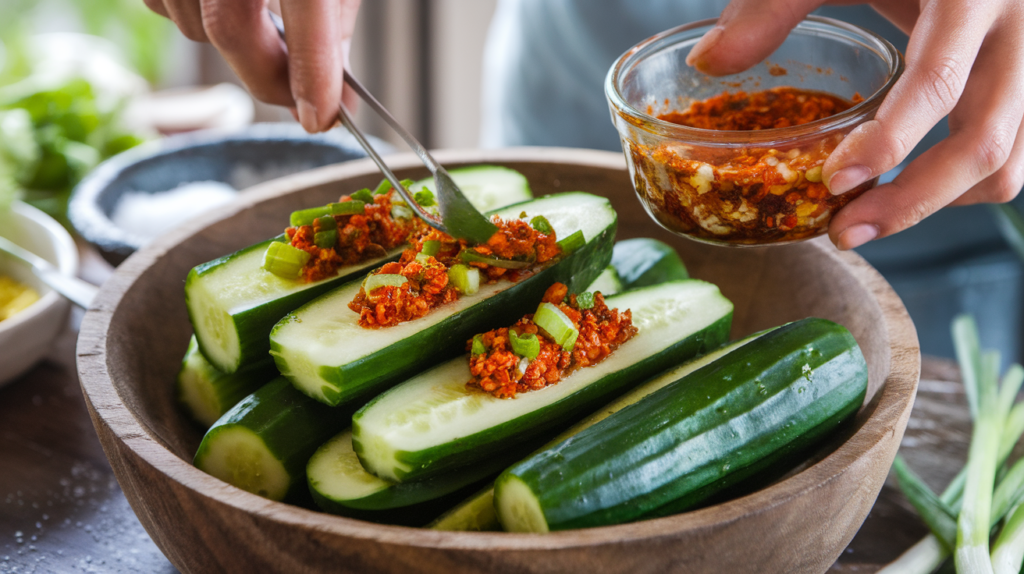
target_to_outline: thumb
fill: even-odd
[[[691,50],[686,59],[686,63],[704,73],[714,76],[722,76],[742,72],[763,60],[779,47],[792,29],[812,11],[823,4],[825,0],[732,0],[722,13],[717,23]]]

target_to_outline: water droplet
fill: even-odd
[[[23,532],[19,530],[15,532],[15,537],[18,538],[22,537],[23,536]]]
[[[729,463],[725,463],[722,468],[723,473],[724,472],[728,472],[730,470],[731,466]]]

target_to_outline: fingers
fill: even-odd
[[[163,5],[164,10],[163,14],[170,18],[188,39],[198,42],[207,42],[208,40],[204,29],[199,0],[164,0]],[[151,5],[147,1],[147,6]]]
[[[282,2],[282,14],[287,32],[288,54],[291,90],[294,97],[300,123],[308,132],[316,132],[328,129],[338,120],[338,106],[341,101],[343,88],[342,71],[348,64],[347,57],[359,4],[359,0],[311,0],[296,6],[286,1]],[[347,106],[354,104],[351,95]]]
[[[951,136],[914,160],[892,183],[869,191],[850,203],[837,214],[830,225],[830,236],[840,249],[853,248],[869,240],[887,236],[911,226],[946,205],[1009,200],[1016,195],[1024,181],[1024,73],[1018,69],[1024,60],[1024,43],[1016,32],[1012,34],[996,29],[974,65],[971,80],[950,117]]]
[[[692,48],[686,59],[686,63],[709,75],[719,76],[742,72],[766,58],[780,46],[791,30],[813,10],[822,4],[825,0],[733,0],[722,13],[717,24]]]
[[[823,177],[834,194],[844,193],[900,164],[930,129],[953,109],[959,100],[981,45],[997,16],[992,9],[993,3],[951,2],[932,2],[924,7],[908,46],[906,71],[885,98],[874,119],[851,132],[829,158],[823,168]]]
[[[254,96],[264,102],[286,106],[295,106],[289,85],[288,57],[284,46],[266,11],[264,0],[200,0],[203,24],[206,35]]]

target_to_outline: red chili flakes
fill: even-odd
[[[480,338],[487,351],[470,357],[470,372],[473,378],[466,384],[468,388],[480,389],[499,398],[515,398],[518,393],[541,389],[555,384],[576,370],[598,364],[639,331],[632,323],[630,310],[621,311],[608,308],[602,295],[595,292],[593,306],[589,309],[580,309],[575,295],[570,295],[566,304],[567,286],[556,282],[546,291],[543,301],[557,305],[580,331],[573,350],[567,351],[544,335],[532,321],[533,314],[525,316],[510,328],[500,328],[481,334]],[[521,370],[524,360],[513,352],[509,338],[510,329],[519,336],[536,335],[540,346],[539,354]],[[472,349],[471,339],[466,346]]]
[[[788,127],[826,118],[849,108],[862,99],[858,95],[850,102],[830,94],[786,87],[778,87],[758,92],[748,93],[743,91],[727,92],[711,98],[693,103],[688,109],[682,112],[673,111],[657,116],[661,120],[700,129],[741,131]]]

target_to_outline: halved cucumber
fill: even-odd
[[[521,456],[524,447],[517,446],[481,464],[428,480],[409,483],[397,483],[381,479],[365,471],[352,448],[351,429],[340,433],[319,448],[310,459],[307,466],[307,480],[315,503],[324,511],[370,521],[413,526],[422,526],[478,487],[481,482],[490,480]]]
[[[344,285],[292,312],[275,326],[270,336],[271,351],[281,372],[298,388],[310,396],[327,404],[337,405],[381,391],[429,366],[464,352],[467,339],[496,325],[510,324],[532,310],[551,284],[561,281],[577,292],[593,281],[610,261],[617,216],[607,199],[579,192],[550,196],[522,203],[493,212],[503,218],[517,218],[524,210],[529,216],[544,215],[560,238],[581,230],[587,240],[585,245],[535,274],[517,283],[502,281],[481,285],[479,291],[435,310],[422,318],[381,329],[366,329],[358,325],[359,316],[347,307],[360,290],[361,282],[357,281]]]
[[[765,332],[761,332],[708,353],[655,377],[600,409],[548,442],[542,449],[550,448],[639,400],[690,373],[718,359],[743,345],[749,343]],[[437,530],[458,531],[489,531],[501,529],[493,503],[493,484],[438,517],[429,527]]]
[[[209,427],[233,406],[279,374],[271,357],[259,362],[245,367],[234,373],[224,373],[212,366],[199,351],[195,336],[190,341],[177,378],[177,394],[179,403],[191,417],[205,428]]]
[[[308,499],[305,472],[307,462],[315,450],[328,439],[349,425],[353,408],[332,408],[311,399],[299,392],[283,377],[279,377],[245,398],[223,416],[205,435],[194,458],[195,467],[239,488],[270,499],[293,501]]]
[[[713,284],[694,280],[667,283],[609,297],[608,306],[631,311],[638,333],[598,365],[576,371],[554,385],[506,400],[478,390],[466,389],[470,377],[468,363],[464,355],[415,377],[374,399],[353,416],[353,445],[365,469],[381,477],[402,482],[416,480],[482,460],[512,444],[564,428],[633,385],[688,358],[720,346],[727,341],[733,306]]]
[[[264,359],[270,348],[268,338],[271,328],[286,314],[323,293],[362,276],[385,261],[398,257],[403,249],[392,250],[387,256],[340,268],[333,277],[310,283],[282,278],[261,268],[264,254],[271,241],[284,242],[286,238],[282,235],[195,267],[188,275],[185,288],[188,311],[203,355],[218,369],[227,373],[236,372],[242,365]],[[524,178],[516,172],[502,167],[483,166],[476,168],[466,168],[467,175],[455,178],[457,183],[465,181],[464,193],[473,205],[482,211],[530,198],[530,192]],[[288,214],[282,214],[282,222],[286,221]]]
[[[672,247],[660,241],[649,238],[636,238],[617,242],[613,254],[612,263],[619,275],[624,290],[632,289],[680,279],[687,279],[689,276],[685,266],[678,254]]]
[[[517,171],[501,166],[482,165],[450,170],[449,175],[479,211],[485,212],[531,199],[532,193],[527,179]],[[433,178],[426,178],[416,182],[409,188],[414,193],[426,188],[436,192]]]
[[[805,319],[776,329],[612,415],[554,447],[526,459],[504,472],[495,484],[495,508],[505,530],[539,532],[615,524],[676,513],[687,509],[741,480],[775,468],[782,459],[820,443],[856,412],[865,397],[868,367],[855,340],[844,327],[823,319]]]
[[[588,286],[583,291],[599,292],[606,297],[610,296],[622,291],[622,284],[614,267],[609,266]]]

